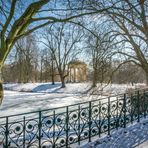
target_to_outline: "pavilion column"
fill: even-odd
[[[78,68],[76,68],[76,79],[75,77],[77,83],[78,81]]]
[[[83,73],[83,69],[81,67],[79,70],[80,75],[79,73],[79,77],[81,78],[79,78],[82,83],[83,81],[83,76],[84,78]]]
[[[76,82],[76,70],[74,66],[74,82]]]
[[[81,82],[81,68],[79,66],[78,70],[78,74],[77,77],[79,82]]]
[[[87,70],[85,65],[83,72],[84,70],[84,81],[88,80],[87,79]]]

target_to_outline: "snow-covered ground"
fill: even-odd
[[[0,117],[15,114],[27,112],[53,108],[75,104],[81,102],[90,101],[88,100],[103,98],[101,97],[106,97],[111,94],[120,94],[125,92],[131,88],[134,89],[140,86],[144,86],[144,84],[140,84],[133,86],[124,84],[122,85],[115,84],[104,87],[103,94],[101,95],[91,95],[86,93],[89,89],[91,85],[88,83],[75,83],[66,84],[66,88],[59,88],[61,87],[60,83],[56,83],[55,85],[51,85],[51,83],[27,83],[25,84],[4,84],[5,91],[4,92],[5,96],[2,104],[0,107]],[[101,89],[100,85],[97,89],[97,90]]]
[[[0,107],[0,116],[4,116],[16,114],[27,112],[35,111],[40,110],[47,109],[64,106],[80,102],[80,99],[78,95],[64,94],[57,94],[51,93],[53,94],[43,93],[33,93],[23,92],[9,91],[5,91],[5,96],[2,104]]]
[[[90,88],[90,84],[89,83],[85,83],[67,84],[67,88],[60,88],[60,83],[56,83],[54,86],[48,83],[29,83],[27,84],[6,84],[4,85],[5,91],[5,95],[4,100],[1,106],[0,107],[0,117],[14,114],[18,114],[26,112],[41,110],[45,109],[49,109],[73,104],[99,98],[106,97],[112,94],[120,94],[128,91],[131,89],[141,88],[144,87],[144,84],[137,85],[133,86],[129,85],[119,85],[117,84],[109,85],[105,87],[102,94],[98,96],[99,95],[91,95],[86,93],[89,88]],[[148,120],[143,120],[141,123],[135,124],[125,129],[119,129],[118,131],[114,131],[109,138],[109,136],[104,137],[86,145],[82,146],[82,148],[118,148],[128,148],[133,147],[144,148],[148,148]],[[101,90],[101,87],[97,88]]]
[[[111,135],[112,136],[106,136],[102,138],[100,138],[94,142],[89,143],[83,146],[80,147],[83,148],[148,148],[148,119],[145,119],[139,123],[136,123],[126,128],[122,128],[118,130],[113,131]]]
[[[66,88],[60,88],[61,86],[61,84],[57,82],[55,85],[51,85],[51,83],[30,83],[22,84],[24,83],[8,84],[4,84],[4,88],[8,90],[21,91],[21,92],[25,91],[30,92],[34,92],[51,93],[58,93],[75,94],[86,93],[90,88],[91,87],[91,83],[70,83],[66,84]],[[130,84],[108,84],[110,85],[102,84],[103,85],[98,84],[98,88],[97,86],[96,90],[102,90],[103,88],[103,91],[109,94],[113,93],[114,94],[124,93],[127,90],[131,88],[133,89],[140,88],[145,86],[145,84],[136,84],[133,86]]]

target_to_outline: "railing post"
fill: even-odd
[[[8,126],[8,117],[6,117],[6,122],[5,129],[6,127],[5,134],[5,143],[4,148],[8,148],[9,144],[8,143],[8,137],[9,133]]]
[[[69,116],[68,111],[69,113],[68,105],[66,108],[66,148],[68,148],[68,143],[69,139],[68,141],[69,133],[68,135],[69,127]]]
[[[80,145],[81,136],[80,133],[81,135],[80,130],[80,123],[81,125],[80,120],[80,104],[78,107],[78,144]]]
[[[26,137],[25,133],[26,129],[26,127],[25,123],[26,125],[25,121],[25,117],[24,115],[23,122],[23,148],[25,148],[25,141],[26,141],[25,137]]]
[[[41,111],[39,111],[39,122],[38,126],[39,134],[38,141],[39,139],[39,148],[41,148],[41,144],[42,132],[42,118],[41,120],[42,116],[41,118],[42,114],[41,116]]]
[[[144,118],[146,118],[146,112],[147,104],[145,94],[145,89],[143,93],[143,97],[144,103],[143,101],[144,106],[143,104],[144,115]]]
[[[89,101],[89,142],[91,142],[91,123],[92,125],[91,116],[92,116],[91,113],[91,101]]]
[[[99,101],[99,137],[101,137],[101,101]]]
[[[118,116],[119,112],[118,114],[119,104],[119,100],[117,96],[117,104],[116,102],[117,107],[116,120],[116,129],[118,129],[119,125],[119,114]]]
[[[108,97],[108,135],[110,135],[110,116],[111,118],[110,113],[110,97]]]
[[[133,118],[134,114],[134,110],[133,112],[134,108],[133,110],[134,106],[133,101],[134,103],[133,98],[133,94],[131,94],[130,99],[131,101],[131,105],[130,103],[131,106],[130,105],[131,108],[131,123],[133,123],[133,119],[134,120]]]
[[[53,144],[52,148],[55,148],[55,128],[56,120],[55,113],[55,109],[53,112]]]
[[[137,112],[138,116],[138,122],[140,122],[140,104],[139,104],[140,102],[139,98],[140,100],[140,95],[138,90],[137,92],[137,108],[138,114]]]
[[[126,109],[127,111],[126,106],[126,94],[124,94],[123,106],[124,118],[124,128],[126,128]]]

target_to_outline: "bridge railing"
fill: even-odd
[[[122,128],[120,127],[126,128],[127,125],[135,121],[139,122],[142,118],[146,118],[148,111],[148,91],[142,90],[143,91],[138,91],[133,94],[123,94],[116,96],[111,96],[106,98],[94,100],[90,101],[59,108],[45,110],[41,110],[36,112],[32,112],[21,114],[13,115],[5,117],[0,117],[0,147],[9,148],[9,147],[26,148],[30,147],[37,148],[56,147],[54,148],[68,147],[73,144],[80,144],[84,140],[90,142],[92,137],[99,136],[106,134],[110,135],[112,130],[115,129]]]

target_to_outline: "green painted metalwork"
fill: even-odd
[[[135,121],[140,122],[141,118],[146,118],[148,114],[148,91],[139,91],[131,95],[126,94],[99,99],[63,107],[32,112],[21,114],[13,115],[5,117],[0,117],[0,147],[5,148],[13,147],[18,148],[49,148],[47,147],[58,148],[64,147],[68,148],[71,145],[77,143],[79,146],[83,140],[90,142],[92,138],[98,135],[99,137],[103,134],[110,135],[113,129],[118,129],[122,127],[126,128],[127,125],[132,123]]]

